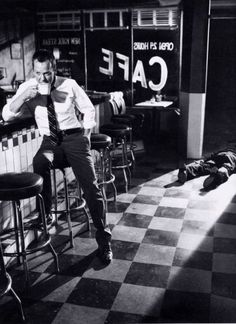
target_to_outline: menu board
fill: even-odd
[[[38,48],[45,48],[53,52],[56,59],[57,65],[57,74],[66,77],[75,79],[80,85],[84,85],[85,81],[84,68],[84,61],[83,40],[79,31],[52,31],[48,32],[40,31],[38,35]]]

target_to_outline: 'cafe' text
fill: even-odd
[[[133,83],[139,82],[143,88],[148,88],[148,85],[151,90],[156,91],[161,90],[165,85],[167,81],[168,74],[168,70],[167,65],[163,58],[159,56],[152,56],[149,61],[149,65],[155,67],[156,63],[160,65],[160,81],[158,84],[154,84],[151,80],[147,84],[145,72],[142,60],[138,60],[134,69],[132,79]],[[113,76],[114,66],[114,52],[107,49],[103,48],[101,50],[103,54],[103,61],[108,65],[105,67],[99,67],[100,73],[111,76]],[[129,80],[129,65],[130,61],[129,57],[120,53],[115,53],[115,55],[118,60],[118,67],[124,71],[124,80],[127,81]]]

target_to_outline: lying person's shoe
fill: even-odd
[[[178,182],[181,182],[179,183],[184,184],[187,180],[187,174],[186,167],[182,167],[184,168],[180,168],[178,174]]]
[[[216,188],[215,174],[212,174],[206,178],[203,183],[203,188],[206,190],[211,190]]]
[[[221,184],[227,181],[228,178],[226,174],[218,170],[218,172],[212,174],[205,179],[203,185],[204,189],[210,191],[208,190],[212,190],[216,188]]]
[[[108,264],[112,261],[113,255],[110,244],[108,245],[103,247],[99,247],[98,250],[98,256],[101,261],[103,262],[101,263]]]

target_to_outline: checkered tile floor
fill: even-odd
[[[204,178],[195,179],[182,185],[176,182],[177,176],[177,163],[168,154],[163,158],[152,156],[139,156],[129,193],[119,193],[116,204],[111,199],[107,217],[112,229],[114,260],[109,266],[103,266],[95,255],[96,245],[93,225],[90,233],[86,232],[75,236],[75,247],[69,250],[66,226],[62,219],[56,233],[52,232],[54,245],[59,254],[61,274],[55,274],[51,255],[39,253],[30,258],[31,290],[25,291],[23,284],[23,273],[21,268],[13,268],[9,270],[13,278],[13,286],[22,300],[28,323],[41,324],[59,324],[63,323],[78,324],[122,323],[197,322],[228,323],[236,322],[236,175],[232,175],[228,182],[213,191],[207,193],[201,190]],[[20,322],[16,306],[11,297],[7,296],[1,300],[0,311],[0,322],[6,324]],[[80,228],[79,221],[74,221],[74,231]]]

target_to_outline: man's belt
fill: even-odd
[[[58,136],[61,137],[67,136],[73,134],[78,133],[82,133],[83,129],[84,128],[73,128],[71,129],[61,130],[58,132]]]

